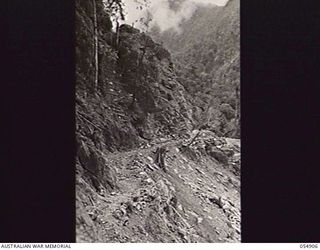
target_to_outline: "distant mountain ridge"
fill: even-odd
[[[184,21],[180,27],[182,32],[177,32],[172,29],[161,33],[155,26],[150,33],[153,38],[164,45],[171,52],[181,82],[192,96],[193,98],[198,99],[194,104],[202,108],[209,105],[218,111],[215,113],[221,113],[221,104],[228,105],[228,109],[232,114],[228,117],[222,117],[218,114],[212,119],[214,120],[226,119],[226,121],[213,125],[221,132],[229,136],[234,136],[239,138],[240,134],[239,124],[240,120],[240,104],[239,100],[240,92],[240,0],[230,0],[225,6],[221,7],[216,6],[208,7],[199,6],[190,19]]]

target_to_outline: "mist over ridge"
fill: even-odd
[[[125,22],[126,23],[140,29],[145,30],[146,28],[139,20],[147,15],[148,11],[152,17],[152,21],[150,22],[150,26],[158,26],[162,32],[167,30],[172,29],[179,32],[181,28],[180,25],[183,20],[187,20],[192,17],[193,14],[199,6],[224,6],[229,0],[150,0],[150,7],[147,9],[143,8],[143,9],[136,8],[140,5],[133,0],[124,0],[125,5],[125,9],[127,13]]]

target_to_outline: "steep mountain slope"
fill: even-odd
[[[193,104],[203,110],[208,110],[211,106],[211,111],[206,113],[212,118],[213,123],[208,126],[213,130],[228,136],[240,138],[240,35],[239,0],[230,0],[225,7],[199,7],[195,12],[191,18],[181,23],[180,28],[181,32],[171,30],[161,33],[154,27],[151,33],[153,38],[164,43],[165,45],[173,55],[176,70],[180,81],[192,96],[194,101]]]
[[[77,59],[76,120],[77,154],[76,161],[77,242],[223,242],[240,240],[240,200],[239,193],[240,149],[239,140],[219,137],[211,131],[191,132],[196,122],[193,118],[193,106],[184,87],[179,81],[169,52],[145,34],[127,25],[121,25],[118,33],[113,32],[109,16],[103,7],[102,1],[76,0],[76,7],[76,53]],[[95,34],[98,34],[98,50],[95,50]],[[93,28],[97,17],[97,30]]]

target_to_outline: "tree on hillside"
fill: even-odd
[[[97,15],[97,11],[96,0],[92,0],[93,4],[93,16],[94,22],[93,20],[94,30],[94,68],[95,68],[94,72],[94,85],[95,93],[97,93],[98,83],[99,69],[98,50],[98,32]]]
[[[125,20],[124,6],[124,2],[123,4],[122,0],[104,0],[104,5],[107,11],[114,16],[121,16],[119,17],[123,20]]]
[[[99,27],[99,18],[101,14],[101,9],[103,14],[104,10],[114,22],[115,19],[118,24],[118,22],[119,16],[123,21],[125,18],[123,4],[122,0],[92,0],[93,25],[93,35],[94,65],[94,91],[97,95],[97,92],[99,84]]]
[[[124,2],[121,0],[92,0],[93,25],[93,48],[94,54],[93,52],[94,58],[94,91],[96,94],[98,89],[99,83],[99,28],[100,30],[99,24],[99,20],[101,13],[101,11],[107,13],[112,22],[116,24],[114,43],[116,47],[119,45],[119,34],[120,22],[125,20]],[[150,2],[149,0],[134,0],[141,8],[141,9],[149,7]],[[146,17],[141,20],[144,26],[148,28],[151,21],[151,14],[147,12]]]

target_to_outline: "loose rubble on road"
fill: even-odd
[[[77,176],[77,242],[218,242],[240,242],[240,144],[238,139],[220,138],[209,132],[203,132],[201,136],[186,148],[182,141],[174,141],[164,144],[167,151],[164,161],[166,166],[166,173],[155,162],[155,153],[158,147],[156,145],[131,151],[112,154],[104,157],[104,164],[114,170],[111,188],[107,189],[100,186],[99,194],[82,176],[80,172]],[[82,171],[87,171],[79,166]]]

